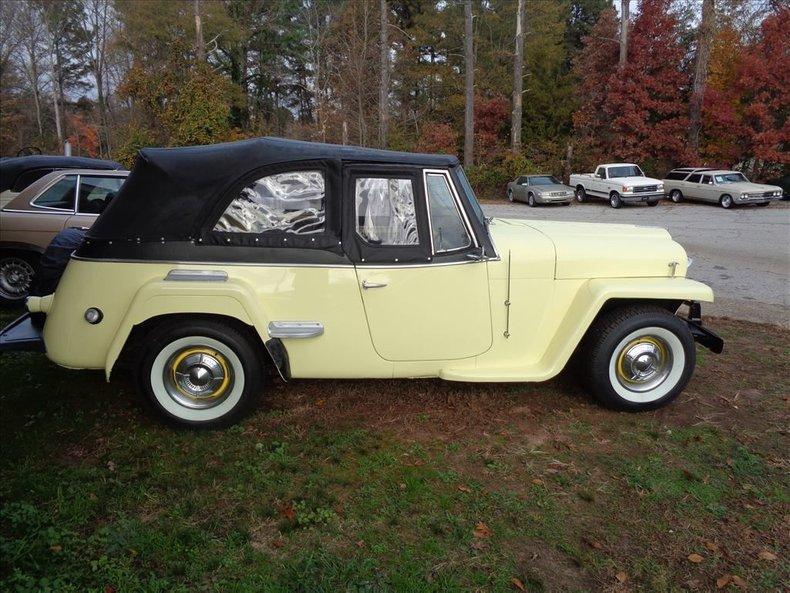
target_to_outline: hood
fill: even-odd
[[[662,180],[647,177],[635,176],[630,176],[628,177],[619,177],[611,179],[611,181],[615,181],[623,183],[624,185],[641,187],[644,186],[655,185],[659,185],[664,184]]]
[[[506,259],[509,250],[512,258],[518,255],[528,269],[532,258],[543,261],[545,249],[534,255],[527,251],[534,248],[538,241],[535,235],[539,235],[554,247],[554,278],[563,279],[685,276],[687,268],[687,256],[685,250],[663,228],[632,225],[502,219],[495,219],[489,227],[501,258]],[[674,272],[671,262],[677,262]]]
[[[573,189],[568,186],[560,184],[551,184],[547,185],[533,186],[532,187],[536,193],[558,192],[556,191],[564,192],[568,192],[572,193]]]
[[[782,188],[777,186],[747,182],[739,182],[737,183],[731,183],[718,185],[717,187],[724,191],[731,191],[739,193],[753,193],[776,192],[783,192]]]

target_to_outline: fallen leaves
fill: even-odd
[[[718,545],[714,542],[707,540],[702,541],[704,547],[709,551],[714,552],[714,553],[719,552],[720,549]]]
[[[775,561],[777,560],[777,556],[773,553],[767,550],[763,550],[758,553],[758,558],[762,560],[769,561]]]
[[[519,579],[515,578],[511,578],[511,583],[514,587],[520,591],[527,591],[526,587],[525,586]]]
[[[628,577],[627,573],[623,572],[625,571],[619,571],[615,576],[618,582],[623,583],[627,581]]]
[[[731,574],[726,574],[716,579],[716,586],[718,589],[722,589],[728,585],[733,584],[740,588],[746,588],[746,582],[742,578],[737,575]]]
[[[468,486],[464,485],[459,485],[458,488],[459,491],[466,493],[470,493],[473,491]]]
[[[691,562],[697,564],[703,562],[704,558],[700,554],[694,553],[692,553],[688,555],[687,559]]]
[[[296,517],[296,511],[293,502],[289,501],[290,502],[280,505],[279,510],[280,514],[284,517],[289,521],[294,521]]]
[[[487,525],[487,524],[481,521],[476,524],[473,533],[474,537],[479,538],[488,538],[492,535],[492,531]]]

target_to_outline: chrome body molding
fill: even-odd
[[[322,322],[310,321],[273,321],[268,324],[268,332],[271,338],[308,338],[317,337],[323,334],[324,328]]]
[[[224,282],[228,280],[228,275],[226,271],[220,270],[200,270],[178,269],[174,269],[169,271],[164,281],[192,281],[215,282]]]

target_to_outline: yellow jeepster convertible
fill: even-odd
[[[284,378],[401,378],[434,377],[456,381],[493,382],[544,381],[558,374],[575,357],[594,397],[606,405],[623,410],[651,410],[672,400],[687,385],[695,365],[695,340],[720,353],[723,341],[701,325],[699,301],[712,301],[711,288],[686,278],[687,254],[663,229],[638,226],[486,219],[456,157],[405,153],[267,138],[218,145],[141,151],[129,179],[70,259],[53,295],[29,298],[28,308],[35,318],[21,317],[0,335],[1,349],[42,348],[51,360],[68,368],[103,369],[108,377],[121,365],[131,365],[141,390],[167,419],[193,426],[223,425],[238,420],[264,391],[267,365]],[[689,307],[687,318],[675,315],[683,303]]]

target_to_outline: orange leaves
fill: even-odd
[[[692,553],[687,556],[688,561],[693,562],[691,563],[697,564],[702,563],[704,559],[700,554],[694,553]]]
[[[492,534],[492,532],[485,522],[479,521],[475,526],[473,533],[474,537],[479,538],[489,538]]]

